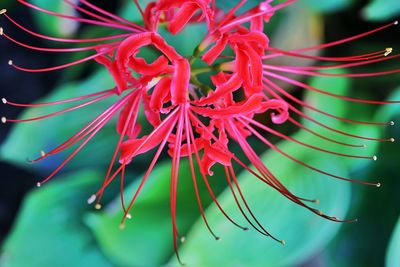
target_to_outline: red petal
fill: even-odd
[[[152,92],[150,101],[149,105],[151,109],[155,111],[155,110],[160,111],[163,106],[163,104],[169,101],[170,97],[171,79],[168,77],[163,77],[157,84],[154,88],[153,92]]]
[[[191,18],[199,8],[200,7],[196,4],[192,3],[187,3],[183,4],[179,11],[170,22],[168,25],[168,29],[171,33],[175,35],[176,34],[183,29],[184,26],[188,23]]]
[[[173,64],[175,68],[171,84],[171,101],[173,105],[187,102],[188,95],[188,91],[190,76],[190,65],[188,61],[188,60],[181,58],[182,59],[174,60]]]
[[[202,60],[208,64],[211,65],[223,51],[225,48],[228,42],[228,39],[226,35],[224,34],[217,42],[214,46],[207,51],[202,57]]]

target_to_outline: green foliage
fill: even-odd
[[[0,260],[0,265],[4,267],[16,267],[20,266],[43,267],[57,266],[61,267],[80,266],[90,266],[107,267],[112,266],[98,248],[90,232],[84,225],[82,221],[82,215],[88,207],[86,203],[87,196],[92,193],[99,181],[97,172],[80,171],[73,174],[67,175],[41,189],[37,189],[29,194],[25,200],[13,230],[2,247],[2,254]]]
[[[44,33],[49,35],[62,37],[69,36],[77,30],[78,24],[76,21],[67,19],[62,19],[58,17],[35,11],[37,12],[33,12],[34,18],[38,28]],[[74,9],[64,1],[44,0],[32,0],[31,3],[41,8],[54,12],[70,16],[74,15]]]
[[[336,11],[341,10],[347,7],[353,3],[353,0],[331,0],[327,1],[313,0],[303,0],[302,3],[304,3],[311,9],[318,12],[329,13],[335,12]]]
[[[400,249],[400,218],[393,232],[389,246],[387,251],[386,260],[386,266],[389,267],[396,266],[400,266],[400,257],[399,253]]]
[[[364,15],[366,19],[373,21],[382,21],[395,18],[400,14],[400,5],[398,0],[371,0],[369,4],[367,6],[363,11],[363,15]]]

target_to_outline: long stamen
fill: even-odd
[[[114,28],[118,29],[125,30],[132,32],[137,32],[137,29],[133,29],[132,27],[124,26],[115,23],[109,23],[93,20],[87,19],[71,16],[66,15],[55,12],[50,11],[37,6],[26,2],[23,0],[19,0],[17,1],[24,5],[36,10],[53,16],[71,20],[94,25],[102,26],[110,28]]]
[[[138,114],[139,105],[140,97],[141,95],[139,91],[135,91],[133,95],[132,93],[132,98],[136,98],[132,103],[132,105],[127,118],[123,129],[121,133],[120,132],[120,137],[117,144],[108,168],[107,173],[103,182],[103,186],[107,183],[113,167],[115,162],[122,143],[127,131],[129,127],[132,127],[132,125],[136,125],[136,122]],[[98,202],[100,202],[104,191],[103,191],[99,193],[98,198]],[[131,121],[131,116],[134,116],[133,121]]]
[[[127,26],[127,25],[122,24],[116,21],[111,20],[107,18],[101,16],[89,11],[82,7],[73,3],[69,0],[62,0],[66,3],[72,7],[76,10],[81,12],[91,17],[99,20],[105,22],[110,23],[114,23],[118,25]],[[83,3],[82,0],[81,2]]]
[[[7,122],[26,122],[39,120],[52,117],[58,115],[62,114],[78,109],[97,102],[103,99],[108,97],[110,95],[103,95],[101,96],[96,98],[79,105],[59,111],[49,114],[37,117],[26,119],[6,119]]]
[[[5,98],[1,98],[4,105],[5,104],[12,106],[19,107],[39,107],[50,106],[68,103],[82,100],[105,94],[108,95],[114,94],[115,90],[116,89],[109,89],[107,90],[101,91],[99,92],[86,95],[68,99],[51,102],[27,104],[19,103],[12,102]]]
[[[201,175],[209,193],[214,202],[217,206],[218,208],[227,219],[236,226],[242,229],[242,230],[246,230],[247,228],[242,226],[237,223],[229,216],[228,215],[222,207],[216,197],[208,181],[206,176],[201,172]],[[196,143],[194,142],[195,138],[194,137],[193,131],[191,129],[190,133],[193,143],[196,161],[200,164],[201,160],[198,151]],[[189,116],[197,123],[201,123],[189,110]],[[206,127],[203,124],[204,128]],[[208,129],[203,129],[206,130]]]
[[[31,161],[29,161],[33,163],[44,159],[51,155],[58,153],[73,145],[81,140],[100,126],[101,126],[103,122],[108,120],[111,117],[124,105],[127,100],[128,102],[128,95],[118,101],[110,107],[103,112],[78,132],[71,137],[63,143],[58,146],[50,151],[44,154],[39,158]]]
[[[130,35],[131,35],[131,33],[121,34],[103,37],[92,38],[82,39],[73,39],[63,38],[53,37],[37,33],[37,32],[32,31],[18,23],[8,15],[4,12],[3,14],[10,22],[23,31],[31,35],[39,38],[57,42],[72,43],[96,42],[98,42],[107,41],[115,39],[124,38]]]
[[[333,77],[351,77],[355,78],[366,77],[372,77],[386,75],[391,74],[400,73],[400,69],[395,69],[384,71],[371,72],[359,73],[349,73],[339,74],[335,73],[315,72],[292,68],[278,67],[279,66],[264,65],[265,70],[266,69],[273,70],[281,72],[290,73],[308,76],[312,76]],[[400,55],[395,55],[397,56],[392,56],[395,57],[400,57]]]
[[[247,124],[242,121],[241,121],[243,125],[244,126],[250,131],[261,141],[270,147],[289,159],[305,167],[322,174],[338,179],[355,183],[363,184],[378,187],[380,186],[380,183],[373,183],[357,180],[346,178],[338,175],[332,174],[314,167],[303,162],[288,154],[274,145],[262,136],[253,128]],[[376,158],[374,155],[374,160],[376,160]]]
[[[328,150],[308,144],[300,141],[296,139],[290,137],[272,129],[252,119],[250,119],[244,116],[240,116],[240,122],[245,123],[241,120],[245,120],[265,131],[282,138],[298,144],[318,151],[330,154],[344,157],[361,159],[376,160],[376,156],[366,156],[352,155],[341,153],[336,152]]]
[[[385,57],[389,55],[388,53],[393,51],[392,50],[391,48],[386,48],[385,50],[364,54],[354,56],[340,57],[334,57],[316,56],[297,53],[283,50],[271,47],[267,47],[266,50],[276,53],[282,54],[282,55],[300,58],[312,59],[314,60],[325,61],[344,62],[348,61],[352,62],[353,61],[359,61],[377,58],[381,57]],[[266,59],[267,59],[275,57],[275,53],[270,55],[266,55],[261,58]]]
[[[4,33],[3,29],[1,27],[0,30],[0,35],[5,37],[6,38],[10,41],[16,44],[26,48],[38,51],[47,52],[79,52],[93,50],[97,49],[100,46],[98,45],[89,46],[85,47],[69,48],[50,48],[38,47],[26,44],[18,41]],[[107,43],[107,46],[114,46],[120,43],[118,42],[113,42],[111,43]]]
[[[400,101],[380,101],[361,99],[338,95],[330,92],[324,91],[306,84],[295,80],[275,73],[269,72],[264,72],[265,76],[272,77],[307,90],[313,91],[332,97],[341,99],[347,101],[360,103],[369,104],[381,105],[386,104],[399,104],[400,102]],[[264,79],[265,82],[268,79]],[[270,81],[269,78],[268,81]]]
[[[106,11],[92,4],[85,0],[80,0],[80,2],[91,8],[96,11],[117,21],[130,25],[130,26],[135,28],[140,31],[147,31],[144,28],[132,22],[121,17]]]
[[[87,57],[68,63],[61,65],[47,68],[35,69],[21,67],[17,65],[15,65],[13,61],[9,60],[8,64],[13,67],[21,71],[34,73],[45,72],[55,71],[58,70],[71,67],[79,64],[85,62],[89,61],[96,58],[97,57],[108,53],[109,51],[108,49],[107,51],[103,51]]]
[[[287,98],[293,101],[303,107],[309,109],[326,116],[337,120],[340,121],[352,124],[370,125],[379,126],[385,126],[392,125],[393,121],[387,122],[378,122],[358,121],[340,117],[334,115],[316,108],[297,98],[288,93],[275,83],[270,82],[266,82],[274,88],[277,92],[283,95]],[[267,91],[271,93],[271,94],[276,96],[268,87]]]
[[[375,138],[356,135],[345,132],[342,131],[329,126],[314,119],[309,116],[293,106],[293,105],[288,104],[289,109],[307,120],[312,122],[324,128],[344,136],[352,137],[354,138],[373,141],[386,142],[392,142],[392,138],[386,139],[388,138]],[[272,86],[274,84],[266,79],[263,81]],[[282,100],[280,96],[275,94],[275,97]],[[394,125],[394,122],[390,122],[387,124],[391,125]],[[271,90],[267,91],[271,93]],[[265,88],[268,90],[267,86]]]
[[[185,134],[187,142],[188,150],[188,154],[191,173],[191,175],[198,204],[199,209],[203,220],[208,230],[215,239],[218,240],[220,239],[214,232],[211,228],[205,215],[200,195],[198,189],[197,180],[194,167],[192,152],[191,144],[191,140],[188,114],[185,111]],[[193,140],[194,144],[195,140]]]
[[[309,51],[322,49],[330,47],[335,46],[353,41],[370,35],[381,31],[393,26],[398,25],[398,20],[378,28],[356,35],[350,37],[335,41],[326,43],[324,44],[317,45],[304,48],[296,49],[288,51],[289,52],[294,52],[299,53]],[[267,56],[271,58],[283,56],[285,54],[276,53],[278,54],[272,55]]]

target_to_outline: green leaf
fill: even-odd
[[[127,221],[124,229],[120,231],[119,226],[123,215],[119,197],[109,204],[104,213],[94,213],[88,214],[85,221],[95,235],[98,242],[104,252],[115,265],[122,266],[159,266],[170,258],[173,252],[172,230],[170,212],[170,161],[154,169],[140,193],[134,205],[131,213],[133,218]],[[199,215],[199,210],[196,200],[188,160],[182,160],[180,167],[181,171],[177,195],[177,220],[180,233],[184,236]],[[125,201],[130,201],[142,178],[140,175],[140,179],[124,190]],[[198,181],[199,190],[204,208],[212,201],[205,193],[207,189]],[[210,183],[216,194],[221,191],[223,182],[219,179],[210,179]],[[214,168],[216,178],[221,172],[221,168]],[[132,174],[126,177],[132,178]],[[200,181],[199,172],[197,176]]]
[[[0,259],[0,265],[4,267],[29,266],[36,267],[57,266],[61,267],[80,266],[93,266],[106,267],[111,266],[96,245],[90,232],[82,222],[82,215],[88,207],[86,203],[87,196],[93,192],[94,186],[98,181],[99,174],[87,171],[81,171],[63,177],[61,181],[54,182],[43,188],[32,191],[24,201],[22,208],[12,231],[6,240],[2,248],[2,255]]]
[[[73,111],[38,121],[21,123],[15,125],[0,149],[0,154],[2,159],[22,166],[32,168],[32,166],[43,170],[51,170],[63,161],[68,153],[62,153],[54,155],[38,164],[30,165],[26,164],[26,159],[38,157],[41,150],[48,151],[65,141],[102,112],[115,100],[115,96]],[[79,161],[73,159],[65,168],[72,168],[82,166],[98,166],[109,161],[116,142],[117,136],[114,125],[106,125],[87,145],[82,151],[77,154]],[[63,85],[58,88],[47,97],[43,98],[39,102],[57,101],[101,91],[113,87],[113,82],[110,76],[105,69],[102,69],[86,80],[79,83],[71,83]],[[61,110],[71,106],[71,104],[52,106],[36,108],[26,108],[21,117],[22,118],[29,118],[51,113]],[[108,155],[101,157],[92,157],[100,152],[104,155]]]
[[[400,219],[399,219],[393,232],[389,246],[387,250],[386,259],[386,267],[399,266],[400,266],[400,257],[399,253],[400,249]]]
[[[68,19],[65,19],[54,16],[38,11],[32,9],[33,16],[38,27],[46,34],[54,36],[60,36],[65,37],[70,36],[78,30],[79,23],[76,21]],[[32,0],[31,2],[35,5],[45,9],[65,15],[73,16],[75,11],[73,7],[62,1],[46,0]]]
[[[400,14],[400,5],[398,1],[399,0],[371,0],[369,4],[367,5],[363,11],[363,13],[364,17],[368,20],[375,21],[381,21],[390,19],[394,18]]]

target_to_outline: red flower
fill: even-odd
[[[119,99],[111,106],[63,144],[44,154],[36,162],[81,142],[77,149],[51,174],[38,185],[48,181],[73,157],[77,154],[108,121],[118,114],[117,132],[120,137],[102,186],[87,202],[91,203],[97,200],[96,207],[100,208],[100,201],[106,187],[120,174],[123,182],[126,167],[140,154],[156,151],[138,188],[127,206],[121,193],[121,200],[125,215],[122,220],[122,227],[129,214],[140,191],[159,159],[163,150],[167,148],[171,161],[171,185],[170,189],[171,213],[175,251],[177,252],[176,195],[179,177],[180,160],[185,157],[189,159],[191,173],[202,218],[214,237],[218,238],[213,232],[206,218],[197,186],[196,168],[200,169],[201,177],[215,203],[228,220],[243,229],[248,229],[233,221],[221,206],[208,182],[208,178],[213,175],[213,166],[218,164],[223,166],[226,178],[239,209],[250,225],[263,234],[275,238],[257,221],[243,195],[237,178],[234,164],[238,165],[292,201],[329,220],[342,221],[335,217],[326,215],[310,206],[307,202],[314,202],[291,193],[269,170],[248,141],[251,136],[290,159],[317,172],[338,179],[377,186],[381,184],[353,180],[318,169],[286,153],[264,137],[263,131],[312,149],[339,156],[376,160],[376,156],[349,155],[314,146],[288,136],[273,129],[274,124],[291,123],[325,140],[343,146],[362,147],[362,144],[344,143],[316,132],[303,125],[293,117],[293,113],[334,132],[363,140],[391,141],[395,139],[376,139],[340,131],[313,119],[297,108],[295,104],[347,123],[375,125],[393,125],[393,122],[361,122],[335,116],[314,107],[281,88],[276,81],[283,81],[305,90],[309,90],[347,101],[374,104],[400,103],[358,99],[330,93],[285,76],[285,72],[311,76],[332,76],[359,77],[383,75],[400,72],[399,69],[370,73],[342,74],[329,74],[318,70],[354,67],[398,58],[399,55],[388,56],[392,49],[348,57],[333,57],[311,56],[302,53],[345,43],[385,29],[397,22],[359,35],[323,45],[289,51],[270,47],[268,38],[264,31],[264,23],[268,22],[276,11],[294,2],[292,0],[273,6],[269,0],[262,2],[255,7],[238,15],[238,11],[245,1],[241,1],[226,13],[216,7],[216,1],[205,0],[175,1],[160,0],[149,4],[143,12],[137,1],[134,1],[143,16],[143,27],[101,9],[86,1],[81,0],[82,6],[65,1],[77,10],[88,15],[87,19],[60,14],[40,8],[23,0],[18,1],[24,5],[51,15],[84,23],[122,30],[123,34],[86,39],[56,38],[36,33],[19,24],[2,10],[1,14],[17,27],[30,34],[47,40],[64,43],[97,43],[80,48],[48,48],[34,47],[17,41],[0,29],[0,34],[12,42],[30,49],[49,52],[68,52],[93,51],[93,55],[64,65],[40,69],[29,69],[10,63],[16,69],[29,72],[42,72],[62,69],[94,59],[106,68],[115,81],[116,87],[89,95],[51,103],[24,105],[3,100],[4,104],[30,107],[59,104],[81,100],[87,101],[71,108],[40,117],[27,120],[13,120],[2,118],[2,122],[22,122],[41,119],[71,111],[101,100],[112,95],[118,95]],[[157,30],[160,23],[165,23],[172,34],[177,34],[189,23],[206,23],[208,32],[189,60],[181,55],[158,34]],[[339,62],[335,65],[306,67],[270,65],[269,59],[283,56],[309,58],[321,61]],[[149,62],[139,56],[140,49],[151,45],[160,55],[155,61]],[[143,134],[137,116],[142,105],[148,122],[153,126],[150,132]],[[211,84],[202,84],[197,78],[198,73],[210,72],[219,71],[216,75],[210,75]],[[269,112],[272,125],[261,124],[254,116]],[[209,66],[202,69],[193,69],[193,62],[201,59]],[[243,154],[235,155],[231,149],[236,142]],[[244,156],[255,168],[249,167],[242,160]],[[226,50],[230,50],[232,56],[222,56]],[[118,170],[113,171],[114,164],[119,164]],[[238,196],[243,200],[244,208],[238,200]]]

